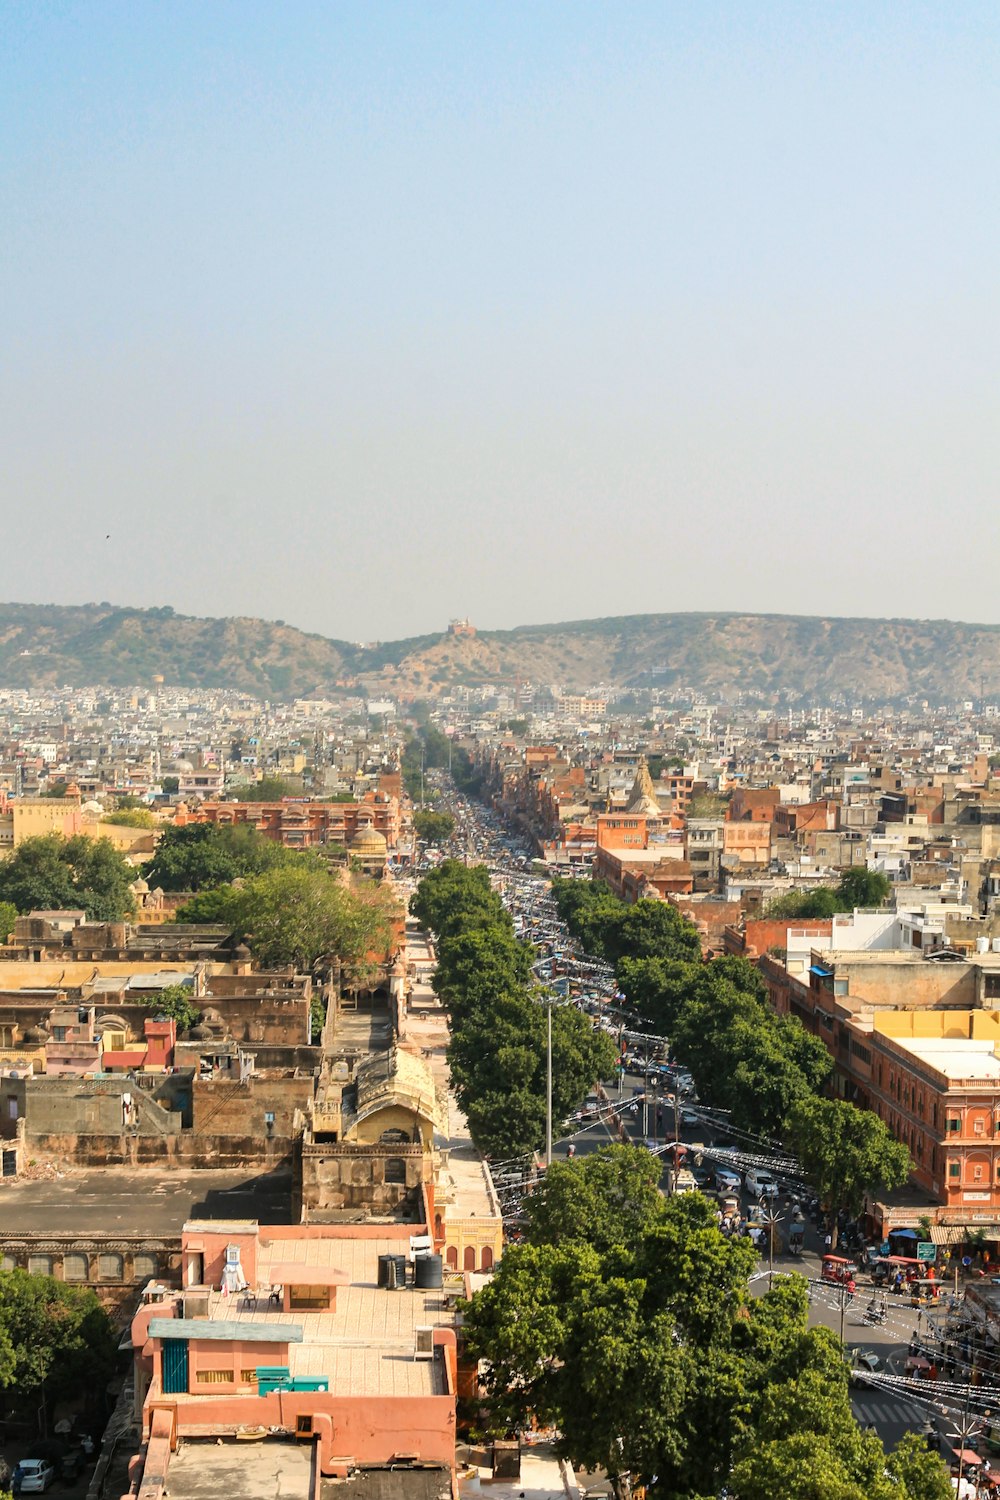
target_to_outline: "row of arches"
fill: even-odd
[[[462,1270],[467,1271],[474,1271],[479,1270],[485,1272],[491,1270],[494,1264],[494,1255],[492,1247],[488,1245],[482,1247],[479,1267],[476,1263],[476,1247],[468,1245],[464,1248]],[[459,1265],[459,1252],[457,1246],[450,1245],[445,1248],[445,1265],[452,1270],[457,1270]]]

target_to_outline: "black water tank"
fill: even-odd
[[[439,1289],[443,1287],[443,1266],[442,1257],[438,1254],[430,1254],[416,1257],[414,1264],[414,1283],[417,1289]]]
[[[388,1283],[388,1268],[390,1263],[394,1261],[394,1256],[390,1254],[380,1254],[378,1257],[378,1266],[377,1283],[379,1287],[385,1287]]]

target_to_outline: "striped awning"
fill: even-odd
[[[930,1231],[931,1242],[939,1246],[953,1246],[965,1243],[970,1235],[982,1231],[988,1240],[1000,1240],[1000,1222],[990,1224],[962,1225],[932,1225]]]

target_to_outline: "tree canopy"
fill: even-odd
[[[152,858],[144,867],[144,876],[151,886],[158,886],[165,891],[197,892],[301,862],[320,863],[303,852],[288,849],[264,837],[253,827],[245,825],[217,825],[209,823],[192,823],[165,829]]]
[[[514,1156],[540,1148],[545,1137],[547,1024],[540,991],[531,974],[532,949],[516,939],[511,921],[491,883],[487,869],[448,859],[422,879],[411,901],[411,912],[438,937],[435,988],[451,1013],[450,1069],[456,1093],[479,1148],[492,1156]],[[615,1044],[572,1007],[557,1007],[552,1016],[554,1118],[561,1119],[576,1110],[597,1078],[610,1076],[617,1058]]]
[[[176,1022],[178,1032],[186,1031],[196,1024],[201,1013],[193,998],[191,988],[183,984],[168,985],[146,1003],[155,1015],[168,1017]]]
[[[155,816],[147,807],[127,807],[114,810],[103,817],[102,822],[115,826],[124,826],[133,828],[150,830],[158,827],[159,823]]]
[[[25,839],[0,865],[0,902],[9,902],[22,914],[35,910],[83,909],[91,921],[116,921],[131,913],[134,904],[130,886],[136,873],[108,838],[93,839],[81,834],[68,838],[52,833]]]
[[[613,1145],[576,1160],[553,1161],[536,1187],[523,1199],[521,1224],[524,1241],[533,1244],[564,1245],[574,1243],[589,1245],[602,1254],[617,1246],[630,1246],[662,1219],[666,1201],[659,1189],[661,1162],[647,1150],[629,1145]]]
[[[240,783],[231,787],[226,794],[227,800],[242,802],[275,802],[287,797],[302,796],[302,788],[300,783],[292,782],[277,776],[265,776],[260,781]]]
[[[796,1154],[809,1181],[833,1211],[834,1224],[840,1208],[855,1216],[861,1211],[865,1196],[877,1188],[889,1190],[904,1184],[913,1166],[908,1151],[877,1115],[845,1101],[814,1097],[797,1100],[789,1112],[786,1130],[787,1143]]]
[[[371,955],[384,955],[391,939],[392,895],[373,881],[358,880],[347,885],[323,870],[300,864],[270,870],[249,880],[227,900],[228,917],[262,968],[290,965],[308,971],[321,957],[336,957],[358,975],[368,972]]]
[[[765,909],[768,917],[787,917],[818,920],[827,919],[838,913],[883,906],[890,893],[892,885],[883,874],[859,865],[844,870],[837,887],[822,886],[807,890],[791,890],[772,900]]]
[[[426,810],[416,812],[413,817],[413,827],[419,839],[431,844],[444,843],[451,838],[455,829],[455,820],[450,813]]]
[[[111,1322],[93,1291],[16,1270],[0,1272],[0,1385],[26,1393],[42,1392],[53,1401],[93,1387],[102,1389],[114,1371],[116,1342]]]
[[[808,1287],[801,1277],[779,1277],[764,1296],[751,1297],[748,1282],[757,1257],[747,1241],[721,1236],[707,1201],[693,1194],[653,1203],[616,1232],[612,1203],[624,1181],[641,1202],[645,1172],[625,1153],[599,1153],[597,1157],[561,1164],[536,1211],[524,1206],[530,1232],[525,1242],[508,1248],[492,1279],[467,1305],[462,1321],[469,1353],[484,1362],[488,1430],[504,1434],[536,1420],[559,1428],[559,1452],[578,1466],[604,1469],[621,1495],[632,1477],[672,1500],[689,1500],[726,1493],[733,1500],[772,1500],[775,1494],[809,1500],[946,1500],[948,1476],[942,1461],[909,1441],[887,1456],[877,1436],[859,1429],[853,1417],[842,1345],[829,1329],[808,1327]],[[575,1207],[596,1235],[593,1244],[573,1230]],[[600,1204],[602,1182],[611,1201]]]

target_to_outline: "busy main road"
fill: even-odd
[[[823,1237],[817,1225],[818,1210],[794,1164],[775,1143],[750,1136],[736,1121],[699,1103],[689,1076],[671,1062],[668,1039],[647,1033],[625,1011],[610,967],[579,951],[557,913],[547,879],[537,873],[530,848],[487,807],[460,796],[442,776],[438,788],[457,824],[448,848],[424,851],[424,871],[447,855],[486,866],[512,918],[517,935],[535,947],[535,976],[559,1002],[577,1006],[618,1040],[623,1061],[617,1077],[597,1085],[576,1117],[555,1123],[553,1157],[582,1156],[621,1140],[644,1146],[662,1156],[664,1192],[687,1188],[709,1194],[726,1232],[749,1233],[762,1251],[753,1291],[764,1291],[773,1275],[795,1272],[809,1279],[811,1324],[828,1327],[843,1339],[855,1369],[853,1399],[857,1417],[891,1445],[907,1430],[921,1431],[944,1449],[954,1445],[961,1429],[970,1441],[989,1392],[970,1397],[970,1365],[959,1360],[947,1388],[917,1377],[915,1363],[930,1364],[956,1335],[962,1319],[957,1299],[944,1298],[931,1313],[911,1306],[909,1295],[879,1296],[861,1279],[854,1292],[823,1279]],[[516,1235],[520,1203],[543,1165],[538,1158],[491,1163],[509,1232]]]

